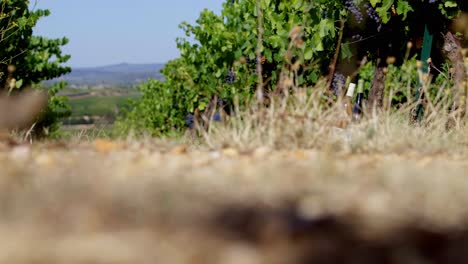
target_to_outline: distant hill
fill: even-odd
[[[122,64],[85,68],[73,68],[72,72],[59,78],[46,82],[46,85],[60,81],[67,81],[70,87],[113,87],[117,86],[122,87],[130,87],[147,80],[148,78],[152,78],[162,80],[163,77],[160,71],[164,66],[164,64],[134,64],[122,63]]]

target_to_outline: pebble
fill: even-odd
[[[256,148],[253,153],[253,157],[258,158],[265,158],[271,154],[272,152],[272,151],[269,147],[261,146],[263,147]]]
[[[31,151],[30,147],[26,145],[21,145],[23,146],[18,146],[14,147],[11,151],[10,157],[14,160],[21,162],[27,161],[30,157],[31,155]]]
[[[188,150],[188,147],[185,145],[181,145],[174,147],[171,151],[170,149],[170,154],[175,155],[182,155],[187,154]]]
[[[94,143],[94,147],[96,151],[103,153],[107,153],[118,150],[122,148],[122,145],[112,141],[104,139],[96,139]]]
[[[42,166],[51,167],[55,165],[55,160],[50,154],[44,153],[40,153],[35,159],[36,164],[40,166]]]
[[[231,148],[225,148],[227,149],[223,149],[222,152],[223,155],[229,158],[235,158],[239,157],[239,154],[238,150]]]

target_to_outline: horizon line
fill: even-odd
[[[161,64],[163,65],[168,63],[166,62],[121,62],[119,63],[110,63],[97,65],[85,66],[81,66],[65,65],[63,66],[70,67],[73,69],[90,68],[97,68],[114,66],[125,65],[152,65]]]

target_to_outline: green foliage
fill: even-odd
[[[359,74],[359,78],[363,80],[364,82],[364,97],[367,98],[369,97],[370,90],[372,83],[372,82],[374,75],[375,68],[375,64],[371,62],[368,62],[360,69]]]
[[[452,0],[443,0],[438,4],[438,8],[442,14],[448,18],[452,18],[456,17],[459,13],[459,9],[461,5],[461,1],[465,1],[464,0],[460,0],[456,1]]]
[[[386,99],[391,98],[393,106],[398,107],[406,103],[413,103],[415,100],[414,95],[414,91],[421,86],[418,74],[417,61],[416,56],[405,61],[401,66],[389,65],[386,69],[385,89],[384,93]],[[426,83],[428,95],[427,96],[434,104],[438,103],[442,100],[446,100],[451,98],[452,94],[453,81],[449,77],[449,68],[447,64],[444,64],[444,67],[438,72],[432,72],[437,76]],[[375,66],[372,62],[368,62],[359,72],[359,77],[364,80],[365,86],[365,98],[368,95],[373,77]]]
[[[5,89],[22,89],[39,83],[44,80],[55,78],[71,71],[71,69],[62,65],[71,56],[62,54],[61,47],[69,42],[66,38],[58,39],[49,39],[38,36],[33,36],[33,29],[40,18],[48,16],[51,12],[48,10],[29,10],[29,1],[23,0],[1,0],[0,9],[0,90]],[[66,101],[64,97],[56,96],[57,92],[65,86],[62,84],[58,84],[48,91],[49,95],[49,105],[45,112],[44,119],[39,121],[40,127],[46,128],[46,130],[51,131],[57,128],[58,119],[69,114],[65,103]],[[16,83],[15,87],[9,87],[8,79],[15,79]],[[16,71],[8,71],[8,65],[15,65]]]
[[[177,45],[181,53],[180,58],[168,63],[162,72],[165,77],[165,82],[151,80],[138,87],[144,96],[138,101],[133,103],[133,108],[118,124],[125,129],[147,130],[154,134],[162,134],[173,131],[179,131],[184,128],[186,114],[198,111],[204,111],[214,97],[222,98],[232,104],[236,100],[242,105],[251,100],[257,81],[255,61],[263,59],[263,78],[266,92],[276,89],[282,74],[293,80],[295,86],[312,86],[318,82],[319,78],[328,72],[328,67],[334,56],[340,29],[339,22],[348,20],[351,15],[346,11],[343,0],[260,0],[263,16],[263,29],[262,58],[256,58],[258,33],[256,0],[228,0],[223,5],[222,15],[218,15],[208,10],[204,10],[194,25],[184,22],[179,27],[185,32],[186,38],[177,38]],[[422,0],[370,0],[371,5],[375,7],[385,24],[395,19],[406,20]],[[443,0],[439,11],[443,13],[453,9],[458,10],[453,1]],[[347,58],[352,54],[347,42],[341,44],[341,58]],[[236,77],[233,82],[225,83],[225,77],[232,72]],[[356,3],[363,4],[366,0],[357,0]]]
[[[394,13],[399,16],[401,16],[404,21],[410,13],[414,11],[413,5],[417,5],[421,3],[430,3],[430,1],[428,0],[370,0],[371,5],[376,8],[376,10],[382,19],[383,23],[388,23]],[[459,12],[460,4],[456,2],[465,1],[463,0],[439,0],[434,2],[441,14],[448,18],[452,18],[456,16]]]
[[[125,114],[125,120],[119,119],[115,125],[117,130],[124,133],[134,130],[148,130],[155,135],[166,133],[176,130],[184,126],[185,122],[185,114],[196,108],[208,103],[206,100],[199,100],[200,94],[193,88],[195,85],[190,77],[194,74],[195,68],[189,65],[183,64],[181,59],[171,61],[164,69],[163,73],[166,78],[165,82],[157,80],[151,79],[136,88],[143,94],[138,101],[131,102],[131,110]]]
[[[204,10],[194,25],[183,23],[179,26],[188,37],[176,39],[182,57],[167,64],[162,72],[166,78],[164,82],[151,80],[139,87],[143,94],[142,98],[134,104],[134,109],[125,116],[127,126],[139,129],[144,128],[157,134],[184,128],[186,114],[204,110],[215,95],[231,103],[237,100],[242,103],[250,101],[257,81],[255,66],[255,52],[257,45],[257,13],[254,1],[238,0],[233,2],[227,1],[223,6],[222,15],[217,15],[208,10]],[[297,85],[311,85],[317,82],[334,53],[333,49],[327,48],[336,45],[337,29],[335,22],[345,15],[341,1],[329,1],[322,0],[311,3],[295,0],[262,0],[264,31],[263,37],[264,75],[266,90],[272,90],[276,87],[280,74],[287,66],[297,61],[302,65]],[[300,25],[303,42],[291,46],[290,31]],[[226,83],[224,79],[231,70],[236,77],[234,83]]]
[[[0,29],[1,35],[0,39],[1,81],[4,87],[7,75],[7,71],[6,66],[10,64],[17,66],[14,76],[17,81],[23,80],[20,88],[49,79],[61,76],[66,73],[70,72],[70,68],[60,65],[68,60],[70,56],[62,54],[60,47],[68,43],[67,38],[57,39],[48,39],[43,37],[33,36],[33,29],[40,18],[47,16],[51,13],[47,10],[40,10],[30,11],[28,7],[30,1],[20,0],[2,0],[1,10]]]
[[[43,128],[37,134],[42,135],[52,138],[56,138],[60,136],[59,129],[61,124],[60,120],[67,117],[71,115],[71,109],[68,103],[69,98],[65,96],[60,96],[56,94],[67,85],[65,84],[67,83],[61,82],[55,84],[47,90],[49,99],[48,104],[41,118],[37,124],[38,128]]]

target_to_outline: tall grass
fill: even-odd
[[[468,136],[468,130],[466,126],[466,117],[461,117],[452,111],[453,101],[450,90],[445,84],[440,87],[436,87],[439,91],[435,93],[429,93],[426,88],[431,86],[429,77],[421,76],[428,81],[423,82],[422,90],[426,90],[426,97],[423,103],[425,107],[422,119],[414,122],[414,110],[419,102],[409,102],[396,108],[389,105],[380,110],[366,111],[359,122],[355,122],[344,112],[340,98],[335,102],[331,104],[326,100],[326,87],[325,82],[321,82],[315,87],[292,87],[286,95],[280,96],[276,95],[271,97],[271,101],[269,107],[260,107],[256,104],[250,107],[242,107],[236,106],[235,114],[226,118],[226,122],[219,124],[212,124],[207,131],[199,130],[203,143],[215,148],[226,146],[248,149],[263,146],[282,149],[316,148],[334,151],[357,152],[403,152],[411,150],[432,153],[440,152],[458,154],[467,152]],[[422,75],[415,65],[413,72],[402,71],[398,74]],[[385,102],[391,102],[393,93],[389,90]],[[417,87],[408,87],[414,92]]]

